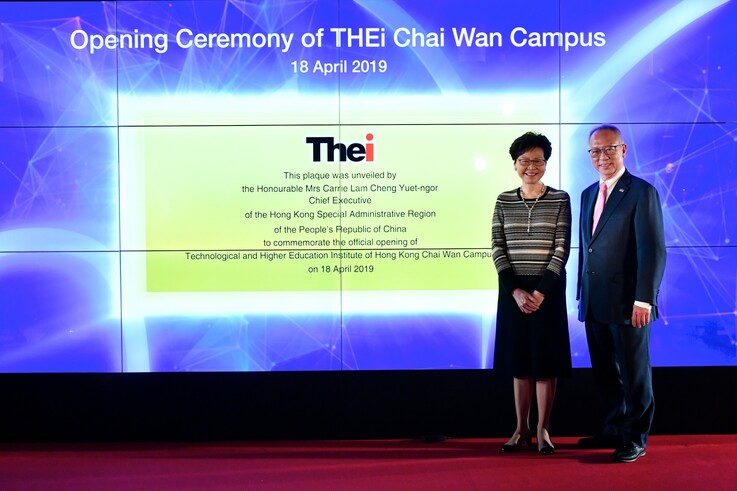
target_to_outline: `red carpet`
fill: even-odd
[[[510,455],[499,452],[502,439],[452,439],[438,443],[403,440],[291,442],[161,443],[18,444],[0,443],[0,491],[115,490],[157,491],[220,490],[357,490],[361,491],[426,490],[584,490],[737,490],[737,435],[687,436],[652,436],[645,458],[630,464],[611,463],[608,450],[578,450],[572,437],[554,439],[557,454],[545,458],[534,451]]]

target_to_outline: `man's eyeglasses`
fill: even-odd
[[[517,163],[524,167],[525,167],[531,166],[540,167],[546,164],[546,160],[542,159],[536,159],[532,160],[526,159],[519,159],[518,158]]]
[[[607,156],[611,156],[615,154],[618,147],[625,145],[623,144],[616,144],[618,145],[613,145],[600,148],[594,148],[587,150],[592,159],[598,159],[603,153]]]

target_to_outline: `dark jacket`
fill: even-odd
[[[631,324],[632,308],[635,300],[652,304],[651,321],[658,317],[657,298],[665,267],[666,256],[661,205],[657,190],[649,183],[625,171],[610,194],[593,235],[591,231],[593,213],[599,186],[597,182],[585,189],[581,196],[581,211],[579,233],[579,256],[577,298],[579,302],[579,321],[585,321],[589,312],[599,323]]]

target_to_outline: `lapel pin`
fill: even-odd
[[[620,192],[624,192],[624,189],[620,188],[619,191]]]

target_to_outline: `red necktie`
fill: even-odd
[[[605,182],[600,182],[600,190],[598,198],[596,204],[593,217],[592,236],[596,228],[599,220],[603,211],[604,206],[606,201],[607,191],[607,187]]]

